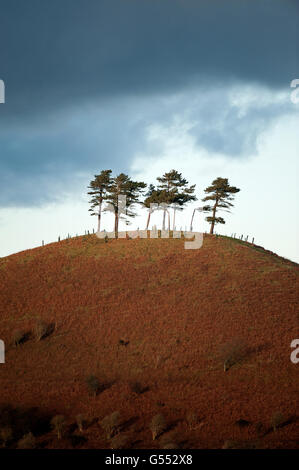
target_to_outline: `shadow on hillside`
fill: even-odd
[[[268,342],[259,345],[255,347],[247,347],[245,353],[247,358],[251,358],[251,357],[266,351],[270,350],[272,346],[270,342]]]
[[[292,416],[284,417],[282,415],[280,422],[279,421],[276,425],[276,429],[278,430],[283,428],[287,426],[295,423],[298,422],[298,416],[294,415],[290,415]],[[275,434],[276,430],[275,432],[273,425],[266,430],[264,435],[269,435],[267,434],[273,433]]]
[[[122,423],[119,428],[121,432],[122,432],[127,429],[138,421],[138,416],[134,416],[127,420]]]
[[[44,335],[42,336],[42,340],[43,339],[47,338],[53,334],[56,328],[56,324],[57,323],[53,322],[49,324],[48,324]]]
[[[70,444],[71,442],[72,447],[76,447],[84,445],[88,440],[85,436],[80,435],[76,434],[72,434],[74,435],[69,436]]]
[[[8,404],[2,404],[0,407],[0,428],[10,428],[12,437],[11,440],[11,445],[13,445],[26,434],[30,432],[35,436],[42,436],[50,431],[50,424],[51,416],[47,413],[43,412],[37,407],[28,408],[20,407],[14,407]]]

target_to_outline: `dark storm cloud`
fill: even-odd
[[[79,192],[85,191],[90,178],[96,173],[105,168],[111,168],[118,171],[127,171],[130,163],[128,156],[132,156],[136,150],[144,148],[144,120],[136,119],[135,112],[137,107],[132,105],[130,110],[127,102],[118,101],[117,105],[111,104],[103,108],[90,105],[83,109],[74,107],[64,112],[51,115],[44,119],[40,123],[17,125],[15,130],[7,129],[0,129],[1,153],[6,158],[1,158],[0,167],[0,185],[1,189],[0,206],[38,206],[47,202],[58,200],[63,196],[64,192],[73,192],[80,181]],[[79,175],[86,175],[81,180]]]
[[[287,87],[296,72],[296,30],[299,8],[297,0],[99,0],[9,0],[1,0],[0,38],[1,56],[1,76],[7,83],[8,104],[6,113],[38,111],[46,107],[59,107],[69,102],[79,101],[87,97],[108,97],[112,94],[145,93],[169,90],[187,85],[193,81],[213,78],[219,80],[233,79],[262,82],[271,86]]]
[[[16,204],[28,205],[41,203],[57,196],[57,181],[62,182],[73,173],[109,167],[126,170],[133,154],[145,144],[145,124],[152,115],[146,105],[138,111],[145,116],[138,121],[128,103],[129,97],[150,97],[174,93],[200,84],[208,87],[215,83],[253,82],[277,89],[288,87],[292,78],[296,77],[296,29],[298,21],[298,2],[290,0],[53,0],[0,0],[0,77],[6,83],[6,103],[0,106],[1,161],[0,165],[1,205]],[[206,130],[206,146],[219,147],[225,145],[220,134],[212,136]],[[75,105],[82,108],[82,121],[73,122],[72,109]],[[100,114],[97,118],[89,115],[88,107],[93,103],[100,107]]]

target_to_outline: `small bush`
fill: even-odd
[[[199,423],[199,418],[197,413],[191,410],[186,413],[186,421],[188,425],[190,430],[195,429],[196,427]]]
[[[224,367],[224,371],[228,371],[232,366],[242,361],[245,357],[247,348],[244,342],[240,339],[235,339],[228,342],[222,346],[221,355],[223,362]]]
[[[2,447],[6,447],[9,441],[12,439],[13,435],[12,428],[9,426],[5,426],[0,429],[0,439],[2,442]]]
[[[162,434],[166,429],[166,421],[163,415],[162,414],[158,414],[153,417],[151,422],[150,427],[152,434],[153,440],[154,440]]]
[[[160,366],[161,368],[161,366],[163,362],[163,357],[161,355],[157,355],[155,359],[155,367],[157,370]]]
[[[176,434],[174,433],[169,434],[171,435],[165,435],[161,437],[160,442],[160,448],[163,449],[179,449],[180,447],[178,443],[178,438]]]
[[[90,393],[91,394],[95,396],[96,396],[100,389],[100,383],[97,377],[93,375],[91,375],[87,377],[86,381],[87,387]]]
[[[128,447],[128,441],[129,439],[127,435],[124,435],[118,434],[111,439],[110,444],[110,448],[114,450],[119,449],[123,449]]]
[[[36,341],[40,341],[41,340],[46,336],[48,329],[48,325],[42,320],[38,320],[35,325],[34,328],[34,334]]]
[[[36,440],[32,433],[30,431],[29,433],[23,436],[23,438],[18,441],[17,446],[18,449],[34,449],[36,446]]]
[[[82,414],[78,414],[76,417],[76,421],[78,428],[79,432],[83,432],[84,424],[85,420],[84,422],[84,416]]]
[[[264,436],[267,432],[267,428],[266,427],[263,423],[259,422],[255,424],[255,430],[259,437],[260,437]]]
[[[16,347],[23,343],[26,337],[26,333],[24,331],[20,330],[16,330],[13,335],[12,340],[13,345]]]
[[[249,426],[250,424],[250,422],[248,420],[240,419],[238,420],[237,420],[235,424],[237,425],[241,428],[245,428]]]
[[[274,413],[271,419],[271,424],[274,432],[276,432],[277,428],[281,427],[284,424],[285,420],[285,419],[282,413],[281,412],[277,412],[275,413]]]
[[[100,424],[104,431],[105,431],[107,439],[111,439],[118,431],[118,430],[120,423],[120,414],[117,410],[109,415],[103,418],[103,419]]]
[[[82,435],[78,435],[74,434],[69,437],[72,447],[76,447],[84,445],[87,441],[87,438]]]
[[[147,389],[147,387],[143,386],[140,382],[136,381],[132,382],[130,382],[130,387],[132,391],[133,392],[137,394],[141,394],[145,392]]]
[[[178,449],[179,447],[177,443],[172,440],[169,440],[169,442],[167,442],[161,446],[161,449]]]
[[[65,418],[63,415],[57,415],[53,417],[51,421],[52,428],[56,431],[58,440],[59,438],[60,440],[62,436],[66,425]]]
[[[165,407],[165,403],[159,400],[156,402],[157,407],[158,406],[161,407]]]

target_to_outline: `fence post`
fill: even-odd
[[[252,243],[253,245],[254,243],[254,238],[253,236]]]

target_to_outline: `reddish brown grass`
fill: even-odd
[[[255,442],[258,436],[256,425],[260,423],[268,429],[260,438],[262,447],[298,447],[299,437],[298,423],[295,419],[273,431],[270,425],[274,410],[279,410],[285,416],[298,415],[298,366],[290,362],[290,341],[298,336],[298,306],[299,269],[297,265],[259,248],[227,238],[206,236],[200,250],[184,250],[183,240],[111,240],[107,243],[91,236],[51,244],[0,259],[0,338],[10,345],[13,331],[32,331],[38,318],[47,324],[56,323],[56,331],[39,342],[29,339],[19,348],[7,348],[5,364],[1,365],[0,403],[9,403],[14,406],[37,407],[52,415],[63,414],[68,422],[73,423],[77,414],[84,414],[91,424],[84,431],[85,443],[81,446],[92,448],[108,448],[109,444],[98,422],[117,409],[121,414],[125,432],[130,432],[130,446],[152,448],[158,445],[149,432],[149,423],[155,414],[162,413],[187,447],[220,448],[227,442]],[[220,348],[234,338],[244,338],[251,353],[224,373],[219,354]],[[92,374],[97,376],[108,386],[95,397],[88,397],[85,378]],[[195,410],[199,417],[204,417],[203,425],[190,428],[185,419],[186,410]],[[47,447],[71,446],[69,439],[53,439],[49,433]],[[148,389],[143,393],[133,393],[129,385],[133,382],[145,383]],[[252,424],[243,428],[234,424],[242,418]],[[126,340],[127,346],[119,346],[120,339]],[[44,437],[37,437],[37,446]]]

